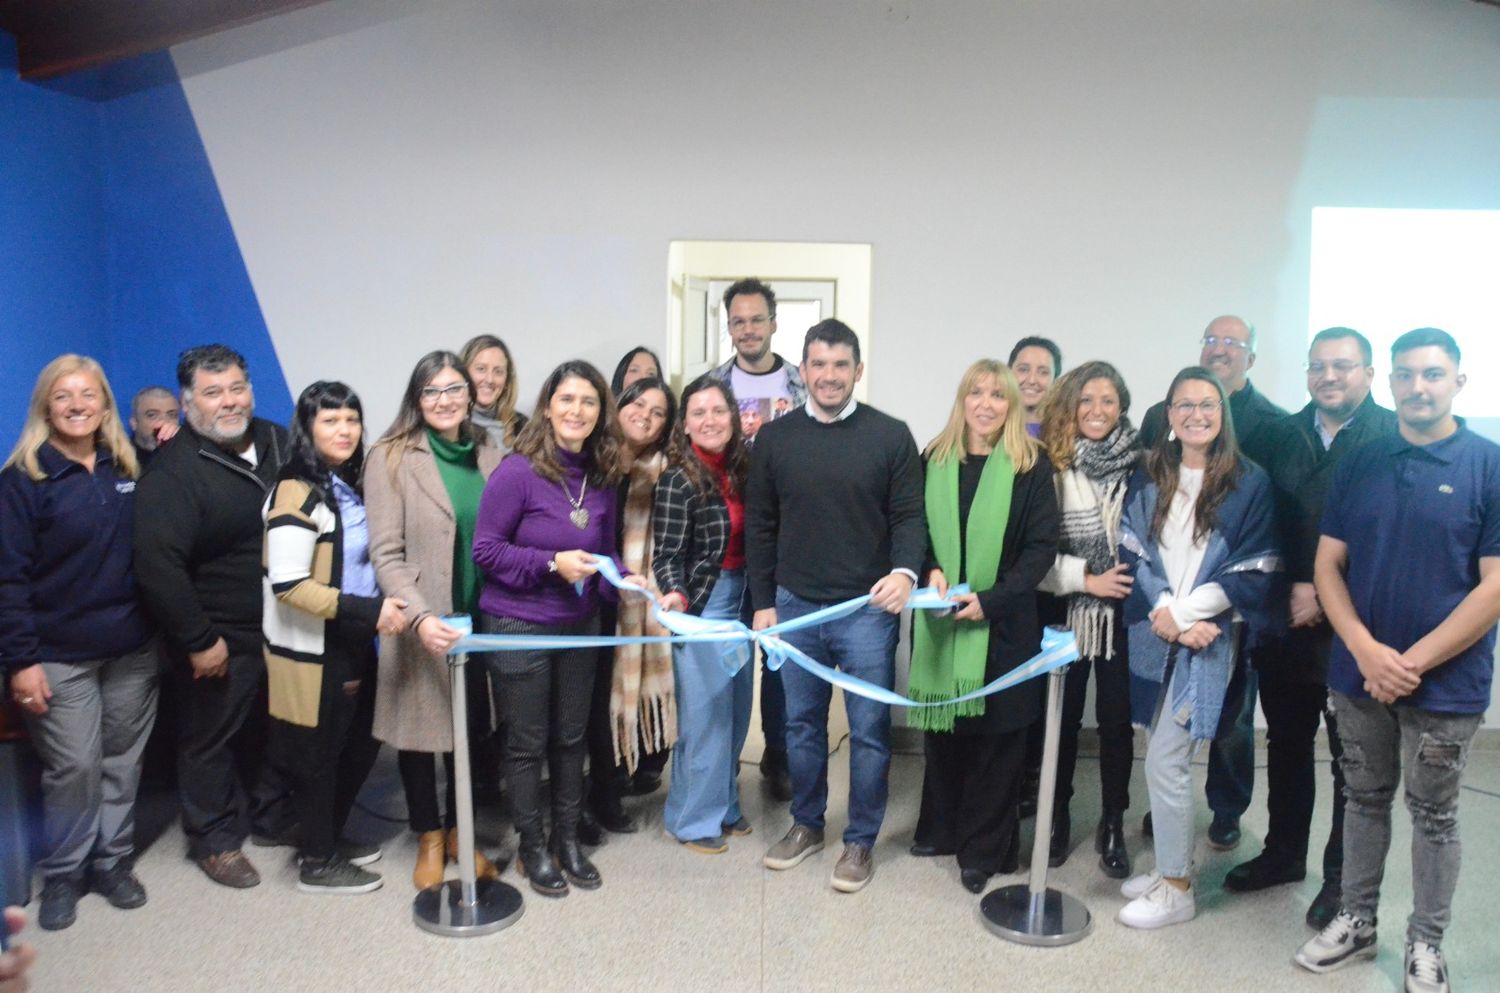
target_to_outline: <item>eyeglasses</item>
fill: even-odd
[[[1195,410],[1206,416],[1211,416],[1219,412],[1222,406],[1221,402],[1214,400],[1205,400],[1198,403],[1183,401],[1171,404],[1170,408],[1178,417],[1185,418],[1191,416]]]
[[[420,391],[421,402],[430,405],[436,404],[441,396],[456,400],[463,400],[468,395],[468,384],[460,382],[441,388],[431,386],[423,387]]]
[[[728,326],[731,331],[741,331],[747,327],[753,327],[758,330],[767,326],[773,318],[767,315],[757,315],[750,318],[737,317],[729,320]]]
[[[1362,366],[1358,363],[1347,360],[1340,360],[1329,363],[1318,361],[1308,363],[1305,367],[1308,374],[1314,376],[1319,376],[1330,370],[1340,376],[1345,376]]]
[[[1221,345],[1238,350],[1249,350],[1251,346],[1248,341],[1226,336],[1205,335],[1201,340],[1201,345],[1206,348],[1212,348]]]

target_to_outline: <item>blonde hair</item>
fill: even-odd
[[[111,452],[121,475],[132,479],[138,475],[138,465],[134,449],[122,424],[113,392],[101,366],[93,358],[69,353],[52,360],[40,373],[33,390],[26,420],[17,443],[3,467],[18,466],[31,480],[40,481],[47,477],[39,465],[38,451],[51,437],[52,431],[49,420],[51,392],[59,379],[72,374],[83,373],[93,376],[99,385],[103,407],[102,418],[94,438],[95,448],[104,448]]]
[[[986,377],[994,378],[1004,393],[1008,406],[1002,426],[990,437],[982,439],[988,446],[1003,448],[1018,474],[1028,471],[1035,465],[1039,446],[1027,433],[1024,412],[1017,382],[1008,366],[996,359],[980,359],[970,366],[961,378],[954,403],[945,427],[927,446],[924,453],[931,462],[944,462],[952,458],[963,459],[968,453],[968,430],[965,418],[965,399],[976,384]]]

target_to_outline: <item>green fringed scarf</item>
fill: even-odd
[[[927,465],[925,484],[926,516],[937,563],[951,583],[957,584],[963,566],[965,579],[976,594],[994,587],[1002,554],[1004,533],[1012,501],[1014,466],[1002,447],[997,448],[986,460],[971,508],[962,549],[960,545],[959,506],[959,458]],[[944,701],[980,688],[984,680],[991,623],[957,622],[946,614],[923,610],[914,612],[914,637],[908,696],[919,701]],[[957,717],[983,716],[986,702],[981,698],[959,704],[911,709],[910,722],[926,731],[952,732]]]

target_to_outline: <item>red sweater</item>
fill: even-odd
[[[746,566],[744,531],[744,511],[743,494],[730,491],[725,452],[710,453],[693,444],[693,450],[714,475],[721,495],[727,505],[731,526],[731,536],[721,565],[722,569],[742,569]]]

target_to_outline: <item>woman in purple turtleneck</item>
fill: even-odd
[[[616,593],[597,573],[596,555],[616,558],[616,487],[621,477],[620,438],[611,394],[600,373],[589,363],[574,360],[557,367],[543,384],[533,417],[517,439],[514,449],[487,482],[480,505],[472,555],[486,577],[480,599],[482,630],[494,634],[597,635],[600,602]],[[508,727],[504,761],[515,825],[520,835],[518,867],[538,893],[561,897],[571,884],[591,890],[602,884],[599,873],[580,848],[576,830],[581,806],[586,727],[596,664],[597,648],[495,652],[488,658]],[[544,835],[540,800],[542,762],[549,764],[552,799],[551,853]]]

